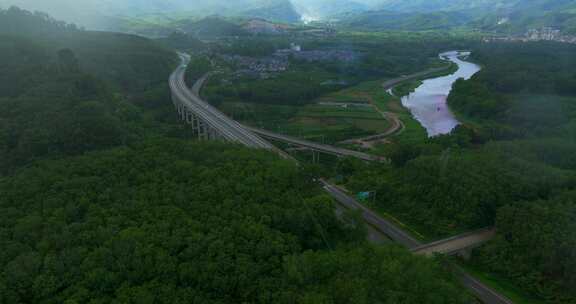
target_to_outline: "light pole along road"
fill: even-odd
[[[265,149],[279,153],[282,157],[286,158],[286,154],[276,148],[271,144],[254,134],[251,130],[247,129],[239,123],[231,119],[193,93],[187,86],[185,82],[185,74],[190,58],[188,54],[179,53],[182,62],[170,77],[169,82],[173,100],[179,112],[184,111],[188,114],[195,115],[210,127],[215,129],[221,137],[229,141],[240,143],[251,148]],[[383,218],[354,199],[337,187],[324,180],[320,180],[324,190],[343,206],[355,210],[360,210],[365,221],[379,231],[410,250],[417,250],[423,247],[421,243],[395,224]],[[457,269],[458,275],[462,284],[486,304],[511,304],[512,302],[460,269]],[[459,239],[455,237],[450,240]]]

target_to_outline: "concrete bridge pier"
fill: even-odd
[[[189,126],[190,125],[192,132],[193,135],[197,134],[197,132],[196,123],[197,119],[196,115],[192,112],[187,112],[186,118],[186,122]]]
[[[200,140],[209,140],[208,134],[208,130],[207,126],[204,122],[199,119],[197,122],[198,134],[199,141]]]
[[[199,131],[199,120],[200,120],[198,116],[193,113],[191,113],[190,121],[189,123],[191,127],[194,134],[197,134]]]
[[[313,163],[316,164],[320,162],[320,152],[313,150],[312,149]]]
[[[182,121],[186,121],[187,110],[182,106],[180,106],[179,109],[178,113],[180,114],[180,118]]]
[[[173,92],[171,92],[171,99],[173,104],[176,110],[177,108],[178,110],[179,104],[178,100],[177,102],[177,97],[175,97]]]
[[[194,124],[193,123],[194,118],[192,117],[194,116],[193,113],[187,111],[186,114],[186,123],[190,125]]]
[[[211,127],[209,132],[210,136],[210,140],[212,140],[216,141],[220,139],[221,138],[219,133],[216,129],[212,128]]]
[[[215,140],[219,138],[219,135],[217,131],[211,126],[200,119],[196,119],[196,123],[198,136],[199,140],[203,140],[208,141]]]

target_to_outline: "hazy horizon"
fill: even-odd
[[[103,17],[116,16],[126,16],[130,17],[161,13],[171,14],[179,12],[200,16],[214,14],[231,14],[253,8],[264,7],[281,0],[240,0],[232,2],[221,0],[128,0],[121,1],[105,0],[87,0],[83,1],[65,0],[53,0],[49,2],[42,0],[0,0],[0,7],[5,8],[12,6],[17,6],[23,9],[48,13],[55,18],[74,23],[91,26],[103,21]],[[337,11],[341,6],[345,9],[351,6],[358,7],[373,7],[389,0],[290,0],[297,12],[302,15],[313,15],[318,18],[330,12]]]

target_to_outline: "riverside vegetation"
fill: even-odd
[[[524,44],[518,43],[486,44],[476,45],[471,59],[483,65],[483,70],[468,81],[458,80],[448,100],[449,104],[464,123],[449,135],[436,137],[420,143],[401,143],[387,149],[393,164],[389,166],[368,166],[350,163],[344,166],[348,188],[359,191],[378,191],[376,202],[368,202],[377,210],[397,217],[428,238],[433,239],[488,226],[495,226],[498,231],[497,237],[482,248],[474,251],[470,265],[507,282],[527,298],[548,303],[574,303],[576,296],[572,287],[576,284],[576,209],[576,162],[575,124],[576,94],[574,90],[576,61],[574,55],[576,46],[545,42]]]

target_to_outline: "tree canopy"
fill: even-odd
[[[412,256],[408,251],[394,246],[375,248],[365,244],[362,221],[343,226],[335,216],[333,202],[308,181],[293,163],[278,160],[271,154],[223,144],[191,143],[169,140],[160,140],[60,161],[42,162],[0,181],[0,243],[3,250],[0,256],[0,303],[360,303],[464,303],[468,298],[436,261]]]

